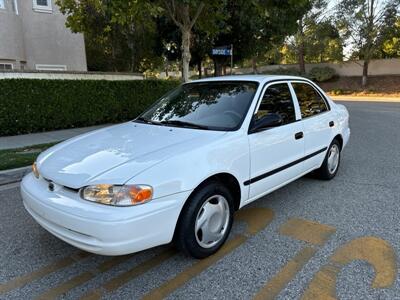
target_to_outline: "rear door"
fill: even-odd
[[[292,81],[291,84],[295,93],[300,109],[303,128],[304,130],[305,156],[304,164],[305,168],[312,169],[320,166],[325,156],[326,150],[333,138],[332,134],[334,126],[338,126],[334,122],[334,117],[332,112],[331,112],[328,104],[318,90],[309,83],[301,81]]]
[[[282,125],[277,127],[269,128],[259,132],[249,133],[249,142],[251,162],[250,165],[250,179],[244,183],[250,186],[249,201],[259,197],[293,179],[303,172],[302,162],[293,164],[304,156],[304,148],[303,129],[300,121],[300,113],[299,108],[293,100],[292,92],[287,82],[278,82],[267,85],[262,93],[261,99],[252,119],[258,120],[266,116],[270,113],[276,113],[280,115],[284,121]]]

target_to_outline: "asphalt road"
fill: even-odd
[[[0,187],[0,299],[57,298],[74,299],[84,297],[92,299],[136,299],[144,297],[151,299],[167,298],[172,299],[272,299],[326,299],[330,297],[342,299],[400,299],[400,277],[399,273],[400,238],[400,103],[344,102],[350,111],[352,135],[350,142],[344,151],[339,172],[334,180],[327,182],[305,177],[255,202],[238,214],[229,242],[216,256],[200,261],[186,257],[166,245],[129,256],[116,258],[99,256],[81,252],[52,236],[35,223],[25,211],[17,187]]]

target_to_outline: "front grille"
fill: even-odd
[[[42,177],[44,181],[46,181],[47,184],[53,183],[56,184],[61,187],[61,188],[70,192],[77,193],[79,192],[79,189],[73,188],[67,186],[61,185],[49,179]]]

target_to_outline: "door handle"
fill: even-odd
[[[296,140],[301,139],[305,136],[304,135],[303,132],[299,132],[295,134],[295,138]]]
[[[334,125],[334,121],[330,121],[329,124],[330,127],[333,127]]]

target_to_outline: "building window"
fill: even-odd
[[[37,71],[66,71],[67,69],[66,65],[59,65],[41,64],[36,64],[35,66]]]
[[[0,63],[0,71],[9,70],[13,70],[13,65],[8,63]],[[1,0],[0,1],[1,3]]]
[[[52,11],[52,7],[51,0],[33,0],[33,8],[35,11],[42,12],[51,13]]]
[[[5,0],[0,0],[0,9],[5,9]]]

